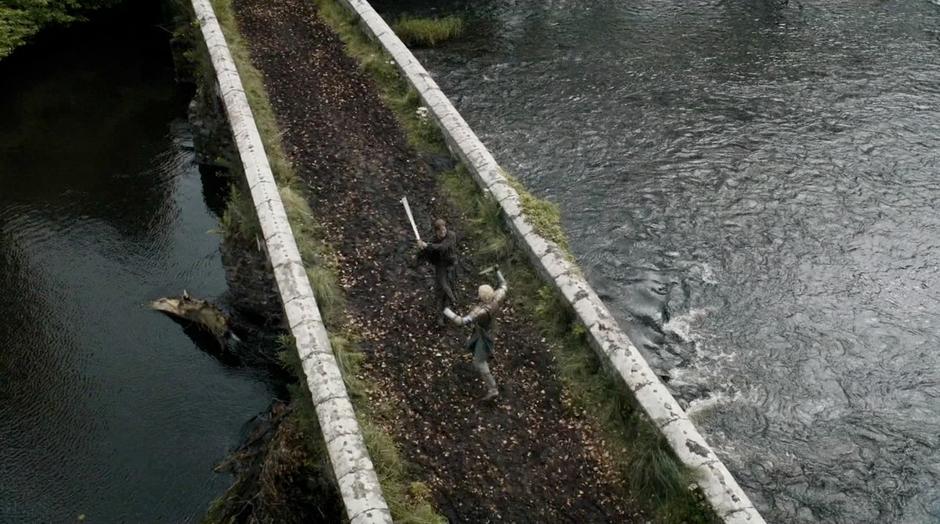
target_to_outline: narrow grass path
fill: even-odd
[[[459,235],[474,226],[446,205],[439,179],[409,144],[393,114],[380,101],[372,82],[345,53],[341,40],[319,19],[312,0],[235,0],[234,7],[241,32],[248,42],[254,64],[262,73],[294,171],[311,196],[310,205],[338,254],[340,279],[346,294],[350,328],[362,337],[358,345],[367,355],[360,370],[375,387],[369,396],[383,425],[395,437],[408,461],[416,466],[415,477],[430,487],[438,510],[453,522],[627,522],[639,519],[598,437],[599,429],[569,406],[548,344],[540,338],[538,328],[522,314],[519,301],[528,299],[513,293],[499,317],[496,352],[491,366],[503,393],[498,403],[482,405],[475,400],[483,388],[462,347],[466,333],[454,327],[437,327],[429,269],[415,263],[412,234],[397,200],[407,194],[420,223],[428,230],[432,217],[445,216]],[[462,274],[458,310],[467,311],[480,276]]]

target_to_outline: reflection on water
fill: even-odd
[[[150,299],[185,289],[210,298],[225,293],[225,280],[218,253],[218,237],[207,234],[218,222],[206,206],[185,117],[188,94],[175,85],[165,33],[148,25],[123,29],[103,22],[52,35],[0,64],[0,256],[0,477],[0,522],[66,522],[84,513],[92,522],[176,522],[198,520],[212,499],[222,493],[231,480],[212,472],[212,466],[239,442],[242,425],[267,404],[269,394],[264,383],[247,371],[229,369],[195,347],[176,323],[144,307]]]
[[[940,178],[940,7],[925,1],[804,1],[800,3],[725,1],[562,2],[475,2],[455,8],[471,10],[470,39],[418,55],[501,163],[538,193],[560,203],[574,251],[588,276],[637,344],[663,374],[764,514],[774,522],[940,522],[940,239]],[[387,13],[434,11],[431,2],[378,2]]]

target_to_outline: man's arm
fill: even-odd
[[[461,317],[448,308],[444,308],[444,315],[456,325],[464,326],[474,322],[487,311],[480,307],[475,307],[468,315]]]
[[[425,243],[422,248],[430,252],[440,252],[448,249],[455,245],[456,237],[451,231],[448,231],[444,238],[438,242],[433,242]]]
[[[470,316],[464,317],[459,316],[448,307],[444,309],[444,315],[455,324],[461,326],[469,324],[472,320]]]
[[[500,270],[497,270],[497,276],[499,280],[499,286],[495,293],[495,297],[494,298],[497,303],[502,301],[508,291],[508,284],[506,280]]]

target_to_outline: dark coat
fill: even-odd
[[[440,267],[451,267],[455,265],[457,261],[456,236],[452,231],[448,230],[444,238],[439,240],[435,237],[433,241],[427,243],[426,247],[422,249],[421,256],[431,264]]]

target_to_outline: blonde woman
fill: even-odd
[[[497,276],[499,280],[499,288],[494,291],[492,287],[485,284],[478,287],[478,295],[480,302],[468,315],[461,317],[448,308],[444,308],[444,315],[454,323],[461,326],[473,324],[473,331],[466,343],[466,349],[473,353],[473,366],[480,374],[486,386],[486,394],[480,399],[484,401],[496,398],[499,394],[497,386],[488,366],[488,360],[494,349],[494,341],[492,334],[495,324],[495,315],[498,310],[499,304],[504,298],[508,289],[507,283],[501,272],[497,269]]]

